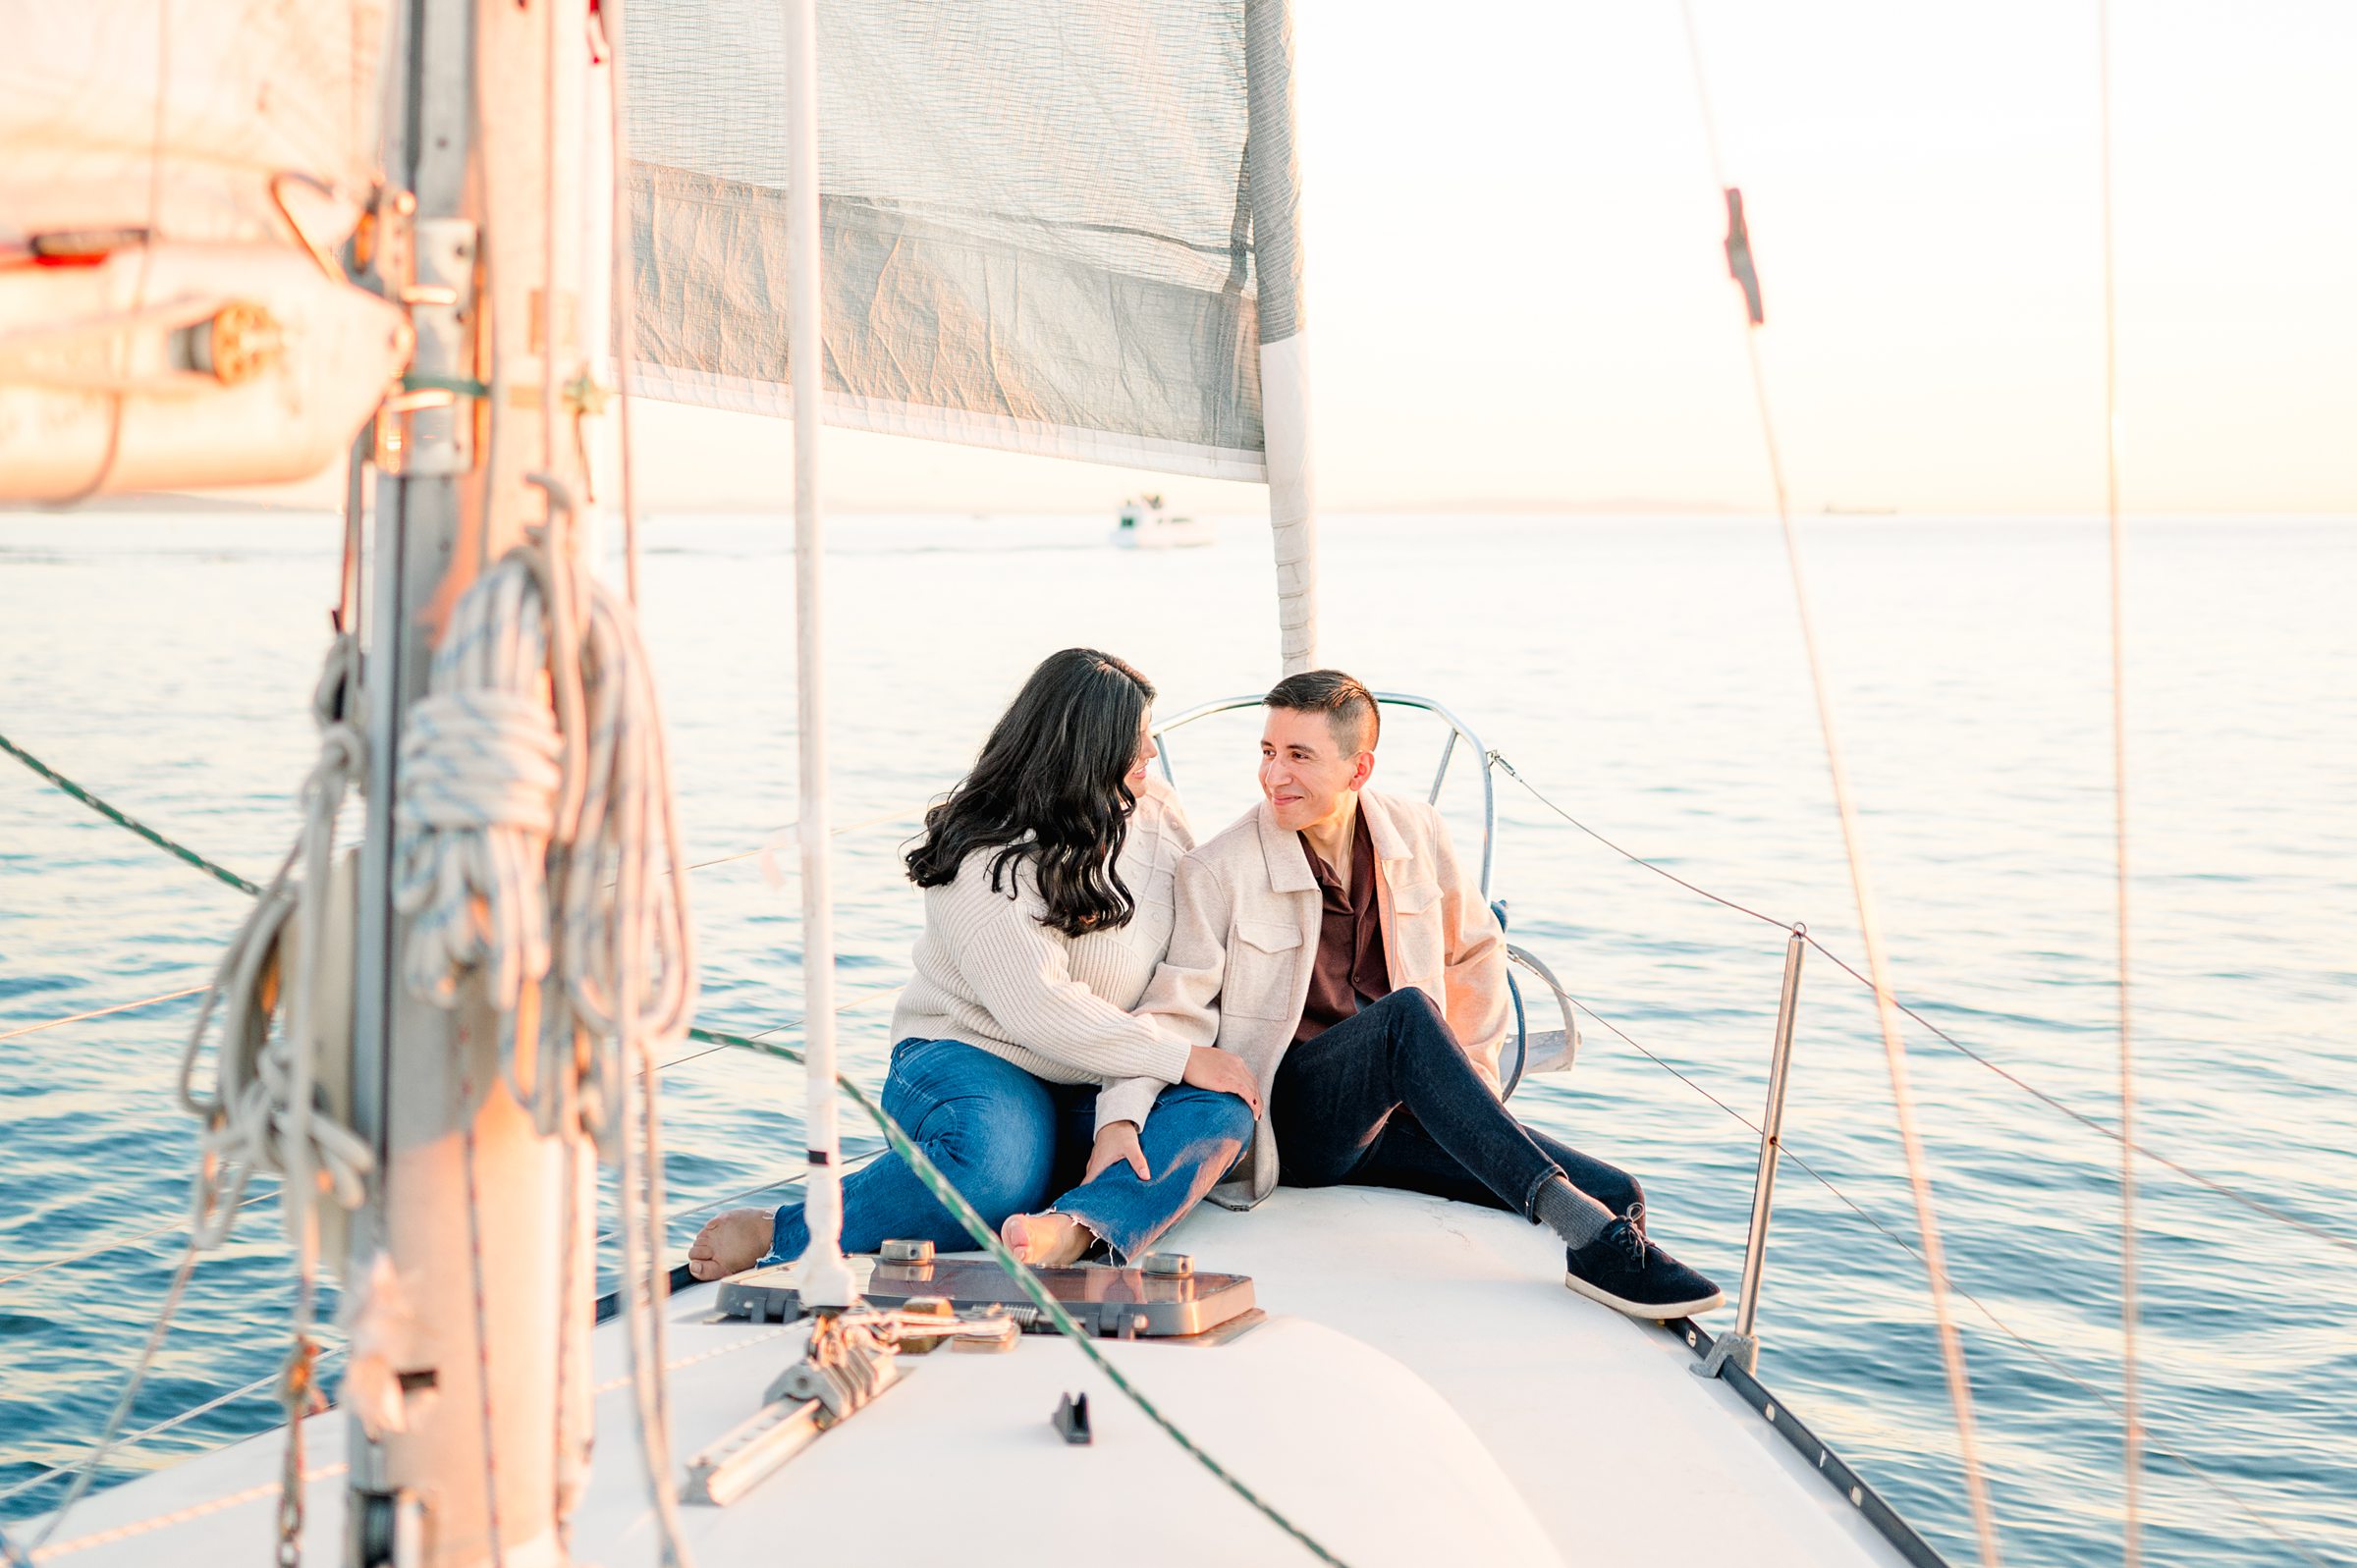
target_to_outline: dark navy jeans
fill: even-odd
[[[1531,1219],[1539,1186],[1558,1173],[1617,1216],[1642,1200],[1642,1188],[1630,1174],[1519,1123],[1475,1072],[1431,996],[1413,987],[1388,994],[1354,1015],[1288,1049],[1275,1078],[1268,1108],[1277,1142],[1282,1183],[1309,1187],[1347,1184],[1401,1188],[1510,1211]]]
[[[1152,1175],[1142,1182],[1124,1161],[1079,1186],[1093,1143],[1097,1086],[1051,1084],[991,1054],[961,1042],[910,1039],[895,1046],[881,1105],[994,1229],[1012,1215],[1041,1211],[1060,1192],[1055,1209],[1084,1222],[1124,1262],[1137,1257],[1221,1179],[1246,1149],[1254,1128],[1250,1111],[1239,1098],[1181,1085],[1163,1090],[1141,1131],[1141,1146]],[[946,1251],[971,1249],[968,1234],[898,1156],[889,1152],[844,1179],[844,1250],[871,1254],[888,1238],[926,1239]],[[809,1238],[797,1201],[775,1211],[770,1263],[798,1259]]]

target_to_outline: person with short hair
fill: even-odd
[[[1633,1176],[1518,1122],[1500,1099],[1497,1058],[1510,1017],[1503,933],[1431,804],[1369,790],[1381,724],[1373,694],[1346,673],[1323,669],[1287,677],[1267,694],[1259,776],[1263,802],[1179,861],[1175,882],[1176,919],[1168,955],[1139,1006],[1139,1015],[1195,1046],[1213,1046],[1245,1061],[1267,1105],[1247,1152],[1210,1196],[1232,1208],[1248,1208],[1285,1184],[1393,1186],[1511,1211],[1552,1228],[1566,1248],[1566,1286],[1632,1316],[1672,1320],[1720,1305],[1720,1288],[1648,1239],[1642,1190]],[[1069,1263],[1088,1245],[1078,1228],[1053,1215],[1011,1217],[1005,1231],[1033,1263]],[[1108,1086],[1097,1099],[1099,1121],[1117,1141],[1150,1129],[1162,1079]]]

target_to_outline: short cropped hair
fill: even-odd
[[[1376,701],[1364,683],[1340,670],[1324,669],[1289,676],[1269,690],[1262,702],[1266,708],[1325,715],[1339,745],[1345,754],[1374,750],[1379,737],[1380,722]]]

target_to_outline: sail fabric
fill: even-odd
[[[1283,6],[1254,0],[818,0],[818,42],[823,379],[829,421],[853,427],[1216,477],[1266,478],[1261,381],[1263,324],[1293,330],[1292,237],[1254,232],[1292,216],[1288,86],[1249,80],[1247,33],[1284,23]],[[787,319],[787,105],[782,8],[772,0],[630,0],[625,15],[638,391],[674,401],[775,414],[791,413]],[[1285,200],[1254,202],[1248,153],[1255,127],[1280,123]],[[1260,252],[1283,257],[1281,321],[1264,319]]]
[[[305,242],[330,246],[350,233],[372,184],[377,159],[386,13],[383,0],[231,0],[160,6],[153,0],[0,0],[0,253],[26,245],[33,236],[147,229],[173,241],[234,243],[291,240],[290,223],[301,223]]]

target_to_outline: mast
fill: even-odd
[[[1299,673],[1316,665],[1317,594],[1315,500],[1309,420],[1310,397],[1304,320],[1300,180],[1295,134],[1293,30],[1289,0],[1244,0],[1247,95],[1246,184],[1251,211],[1258,303],[1263,430],[1278,591],[1283,675]]]
[[[588,113],[590,78],[605,68],[580,10],[501,0],[400,0],[391,34],[384,195],[356,255],[388,297],[406,304],[418,338],[408,388],[380,418],[368,663],[369,780],[356,971],[355,1112],[383,1172],[352,1228],[350,1283],[364,1289],[380,1248],[399,1282],[399,1309],[384,1301],[385,1353],[402,1383],[400,1430],[369,1431],[354,1416],[348,1561],[362,1568],[397,1560],[422,1568],[566,1559],[563,1525],[587,1470],[586,1344],[591,1316],[592,1155],[572,1122],[546,1137],[511,1093],[499,1063],[500,1021],[471,985],[451,1010],[413,997],[400,978],[408,921],[393,909],[396,770],[407,716],[426,687],[432,648],[457,597],[491,564],[545,523],[551,550],[564,548],[555,492],[584,498],[608,298],[585,284],[606,261],[590,254],[598,206],[584,189],[584,168],[611,169],[605,122]],[[537,997],[529,989],[513,1026],[528,1053]]]
[[[822,587],[823,530],[817,481],[824,351],[820,295],[815,14],[813,0],[786,0],[789,152],[789,335],[795,441],[798,835],[801,872],[803,1021],[807,1070],[805,1121],[808,1163],[803,1208],[809,1235],[797,1281],[803,1303],[815,1307],[849,1307],[858,1296],[841,1250],[842,1204],[836,1096],[836,1045]]]

